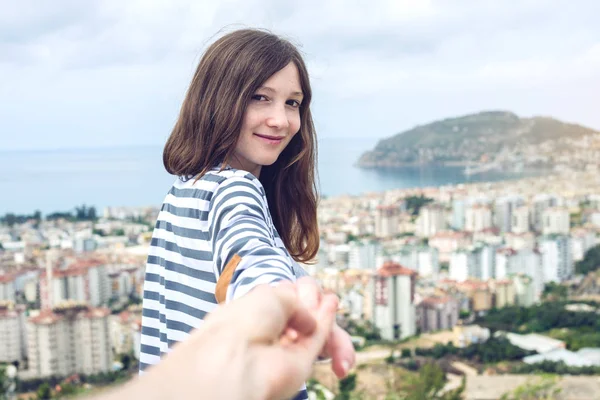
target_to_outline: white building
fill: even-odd
[[[9,274],[0,275],[0,301],[7,301],[16,302],[16,294],[15,279],[13,275]]]
[[[486,280],[494,278],[497,269],[496,250],[501,246],[493,244],[482,244],[480,243],[467,249],[460,249],[452,253],[450,257],[449,270],[449,278],[459,282],[463,282],[472,278],[482,280]]]
[[[510,232],[512,227],[512,218],[513,214],[516,209],[524,204],[524,200],[522,196],[514,195],[510,195],[497,198],[495,203],[494,214],[494,223],[497,228],[502,232]]]
[[[408,246],[403,246],[398,254],[392,256],[392,260],[416,272],[423,277],[435,277],[439,272],[439,263],[438,250],[428,246],[416,246],[406,245]]]
[[[138,361],[140,358],[141,336],[141,320],[137,321],[131,325],[132,336],[133,342],[133,352],[134,356]]]
[[[58,269],[54,268],[50,273],[48,269],[41,274],[40,283],[40,291],[42,306],[44,309],[52,308],[66,301],[72,301],[82,303],[86,303],[93,307],[98,307],[106,304],[110,298],[111,294],[110,282],[107,269],[104,264],[94,261],[84,261],[74,263],[65,269]]]
[[[570,245],[570,238],[567,236],[552,236],[550,237],[545,237],[541,239],[539,249],[542,256],[542,265],[543,279],[544,283],[553,282],[559,283],[570,278],[573,274],[574,270],[574,265]]]
[[[432,204],[421,207],[416,223],[417,227],[417,236],[424,237],[429,237],[435,235],[435,234],[444,230],[446,226],[446,218],[443,206],[436,204]]]
[[[511,277],[514,284],[515,291],[517,303],[520,306],[525,307],[529,307],[533,305],[539,301],[539,293],[536,293],[536,290],[534,286],[533,280],[531,277],[523,275],[515,275]]]
[[[358,269],[375,270],[376,266],[376,259],[381,251],[381,247],[378,242],[364,241],[358,242],[350,242],[348,245],[349,249],[348,256],[348,269]]]
[[[474,204],[466,209],[465,222],[465,230],[472,232],[478,232],[483,231],[492,227],[492,211],[489,205],[478,204]]]
[[[570,230],[570,217],[569,210],[564,207],[552,207],[544,210],[542,214],[542,223],[543,221],[542,231],[543,235],[561,234],[568,235]]]
[[[331,244],[329,247],[329,261],[336,266],[344,269],[348,267],[349,258],[349,254],[350,248],[348,244]]]
[[[509,233],[504,234],[504,239],[506,247],[512,248],[516,250],[527,249],[534,249],[537,245],[536,240],[536,236],[533,232],[515,233]]]
[[[341,308],[345,310],[349,314],[350,318],[356,320],[360,320],[364,319],[364,305],[365,301],[364,294],[356,288],[352,288],[346,292],[341,296],[340,301]]]
[[[459,232],[445,231],[438,233],[429,239],[428,246],[438,249],[439,259],[440,262],[448,261],[449,263],[451,253],[459,249],[469,247],[472,243],[472,238],[467,232]]]
[[[524,206],[517,207],[514,211],[512,215],[512,221],[511,232],[516,233],[525,233],[530,231],[530,216],[529,207],[522,205]]]
[[[141,312],[134,312],[126,310],[117,315],[109,315],[111,343],[113,354],[128,354],[133,350],[134,340],[134,331],[131,327],[141,320]]]
[[[589,214],[586,218],[587,221],[591,224],[597,227],[600,227],[600,211],[594,211],[596,212],[589,213]]]
[[[465,230],[466,208],[466,199],[457,199],[452,202],[452,216],[451,227],[456,230],[460,231]]]
[[[400,217],[400,208],[395,205],[382,205],[377,207],[375,219],[375,236],[381,238],[390,238],[395,236],[399,233]]]
[[[496,256],[496,279],[505,279],[517,275],[521,275],[529,277],[534,291],[534,296],[537,300],[543,290],[544,284],[542,261],[541,254],[536,250],[526,249],[516,250],[509,248],[497,249]]]
[[[10,363],[14,361],[21,361],[27,358],[25,315],[26,310],[24,306],[16,306],[11,302],[2,302],[0,305],[0,363]]]
[[[536,232],[541,233],[543,229],[543,212],[549,208],[558,206],[562,204],[563,200],[557,196],[552,194],[539,194],[534,197],[532,201],[531,214],[531,225]]]
[[[478,249],[477,258],[478,256],[478,264],[476,268],[476,274],[477,278],[486,281],[495,277],[497,268],[496,263],[496,252],[500,247],[500,245],[494,244],[487,244]]]
[[[382,338],[386,340],[399,340],[412,336],[416,334],[416,311],[414,300],[416,273],[410,269],[393,262],[386,262],[377,272],[372,282],[374,299],[373,304],[373,323],[380,330]]]
[[[576,262],[582,260],[585,256],[586,252],[596,245],[596,238],[594,232],[586,229],[575,229],[571,231],[571,245],[573,261]]]
[[[65,376],[75,373],[93,374],[109,371],[112,365],[112,357],[110,341],[108,318],[110,311],[104,308],[78,307],[50,310],[44,310],[38,315],[29,319],[27,326],[28,340],[29,368],[33,376],[40,377],[46,377],[54,375]]]
[[[473,251],[464,249],[453,252],[450,257],[449,270],[449,278],[458,282],[464,282],[470,278],[474,278],[476,274],[477,264],[477,259],[476,255]]]

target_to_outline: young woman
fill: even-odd
[[[311,89],[305,64],[297,49],[289,42],[267,32],[247,29],[228,33],[209,47],[200,62],[183,103],[179,117],[164,149],[163,160],[168,172],[178,177],[165,199],[154,230],[148,258],[144,288],[140,365],[141,370],[159,362],[172,344],[186,339],[192,329],[200,326],[204,318],[219,302],[240,298],[259,284],[275,284],[280,281],[294,281],[302,271],[295,262],[311,260],[317,253],[319,241],[316,213],[317,197],[314,173],[316,138],[310,110]],[[324,350],[332,359],[332,368],[338,376],[344,376],[354,362],[354,353],[348,335],[335,326]],[[307,398],[305,389],[296,398]]]

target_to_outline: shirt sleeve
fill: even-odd
[[[214,193],[209,214],[209,230],[212,240],[214,263],[214,272],[217,280],[230,260],[237,254],[241,259],[237,265],[228,286],[225,299],[229,301],[242,296],[259,284],[274,284],[280,281],[295,281],[291,259],[284,250],[276,246],[270,223],[271,220],[262,187],[251,178],[242,176],[234,176],[223,181]]]

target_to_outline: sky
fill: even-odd
[[[50,1],[0,0],[0,151],[162,145],[170,133],[189,82],[204,49],[222,34],[243,27],[263,27],[283,36],[300,46],[308,65],[314,97],[313,112],[319,138],[383,138],[434,120],[488,110],[508,110],[524,117],[545,115],[600,130],[600,0],[496,0],[305,0],[299,3],[277,0],[127,0],[56,0]]]

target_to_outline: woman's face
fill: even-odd
[[[245,170],[259,177],[262,166],[273,164],[300,128],[300,108],[303,98],[298,71],[294,63],[290,63],[285,67],[272,75],[255,93],[245,111],[241,130],[234,154],[229,163],[233,168]]]

